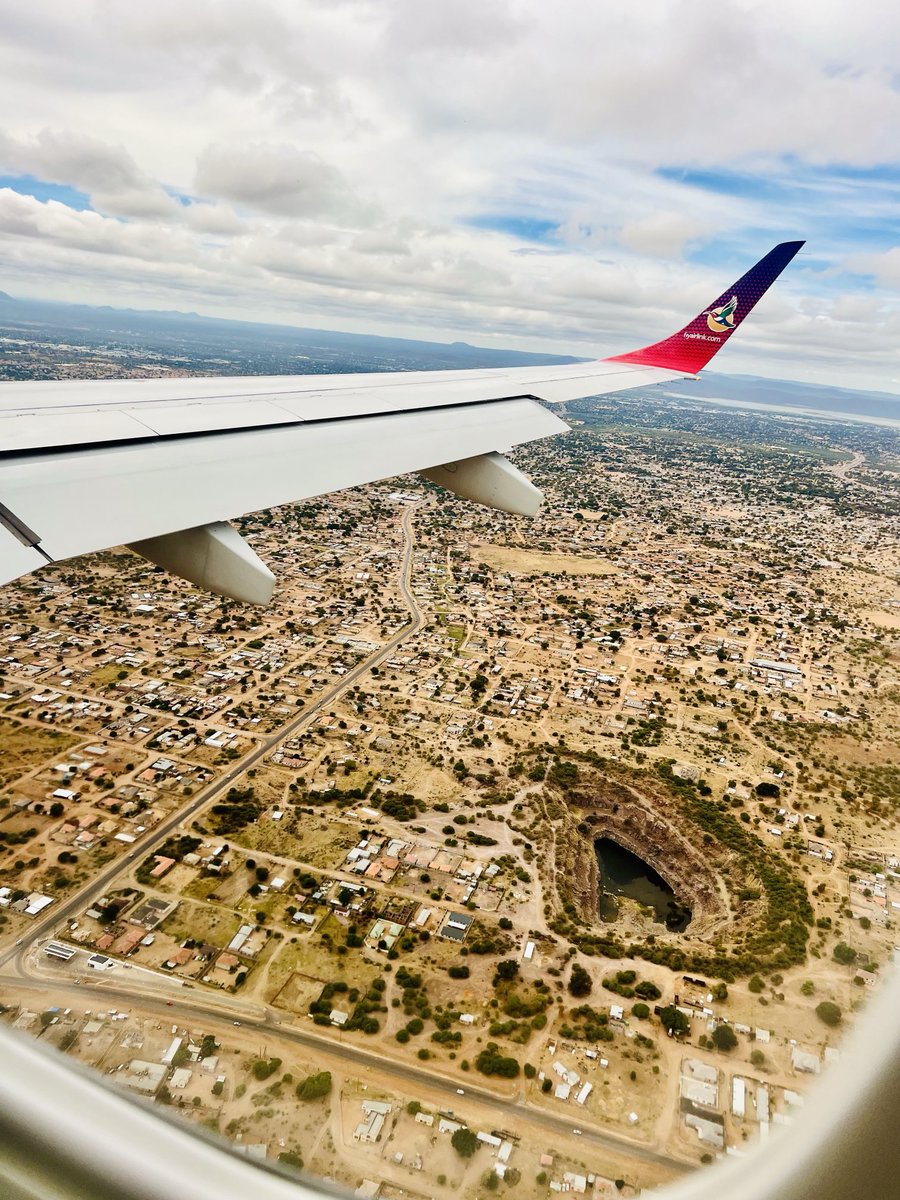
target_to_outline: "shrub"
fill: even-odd
[[[478,1055],[475,1062],[476,1068],[482,1073],[489,1076],[494,1075],[510,1078],[518,1076],[520,1069],[520,1063],[514,1058],[498,1054],[496,1043],[491,1042]]]
[[[634,994],[644,1000],[655,1000],[661,998],[661,991],[652,981],[641,981],[634,986]]]
[[[857,951],[843,942],[838,942],[833,949],[833,958],[839,963],[846,965],[851,965],[857,960]]]

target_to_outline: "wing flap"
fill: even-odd
[[[0,583],[25,575],[47,565],[48,560],[34,546],[22,544],[9,530],[0,527]]]

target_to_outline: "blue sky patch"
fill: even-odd
[[[7,188],[23,195],[31,196],[42,202],[53,200],[77,211],[91,210],[92,206],[87,195],[70,186],[40,180],[28,175],[13,176],[9,175],[0,175],[0,188]]]
[[[484,214],[466,219],[465,223],[471,227],[503,233],[529,242],[541,242],[549,240],[559,228],[558,222],[537,218],[505,215]]]
[[[181,192],[174,188],[169,186],[163,185],[163,190],[173,199],[183,207],[188,207],[197,202],[191,195]]]
[[[661,178],[709,192],[742,198],[766,200],[770,201],[784,196],[784,189],[778,180],[753,174],[729,170],[704,170],[685,167],[659,167],[656,172]]]
[[[893,164],[870,167],[806,164],[794,158],[782,158],[777,164],[760,169],[759,173],[729,169],[659,168],[656,173],[665,180],[711,195],[729,197],[740,203],[743,217],[728,235],[716,236],[689,254],[689,259],[717,268],[757,253],[761,244],[800,237],[808,241],[798,266],[823,273],[851,254],[886,252],[900,241],[900,167]],[[825,291],[849,285],[847,275],[822,273],[817,284]],[[866,291],[874,285],[871,277],[855,277],[853,284]],[[756,219],[746,220],[752,212]]]

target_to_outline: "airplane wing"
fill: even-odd
[[[720,349],[804,243],[790,241],[776,247],[683,329],[658,343],[614,358],[556,367],[335,375],[0,383],[0,584],[80,554],[125,544],[152,561],[212,591],[253,603],[269,603],[275,578],[228,522],[228,518],[414,471],[464,497],[512,512],[534,515],[542,495],[502,454],[509,447],[566,431],[569,427],[542,405],[623,391],[695,375]]]

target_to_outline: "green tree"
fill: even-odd
[[[842,1022],[842,1012],[839,1006],[831,1001],[822,1001],[816,1008],[816,1014],[823,1023],[830,1026],[836,1026]]]
[[[514,1079],[520,1072],[520,1064],[515,1058],[501,1055],[497,1053],[497,1044],[492,1042],[478,1054],[475,1063],[477,1070],[486,1075],[495,1075]]]
[[[501,982],[509,982],[516,978],[519,973],[519,964],[513,960],[503,960],[497,964],[496,970],[493,982],[495,987]]]
[[[748,984],[748,988],[752,993],[756,994],[763,993],[765,986],[764,982],[759,975],[754,974],[751,978]]]
[[[454,1131],[451,1138],[451,1143],[453,1147],[461,1157],[468,1158],[472,1156],[478,1148],[479,1144],[477,1137],[470,1129],[464,1127]]]
[[[660,1020],[667,1031],[676,1036],[690,1032],[690,1022],[687,1016],[674,1005],[669,1005],[660,1011]]]
[[[730,1025],[722,1023],[716,1026],[712,1034],[712,1041],[717,1049],[726,1052],[733,1050],[738,1044],[738,1040],[734,1031]]]
[[[268,1060],[259,1059],[255,1061],[252,1068],[252,1072],[255,1079],[262,1081],[267,1079],[278,1070],[281,1065],[281,1059],[276,1057]]]
[[[200,1052],[201,1058],[211,1057],[219,1049],[219,1045],[213,1035],[209,1034],[202,1039]]]
[[[331,1090],[332,1084],[332,1077],[329,1071],[321,1071],[305,1078],[298,1085],[296,1091],[298,1098],[304,1101],[312,1101],[320,1099],[327,1095]]]
[[[592,990],[592,980],[590,975],[580,964],[574,963],[568,986],[569,993],[576,997],[583,997],[588,995]]]

